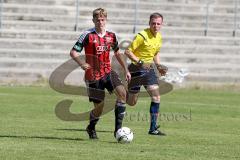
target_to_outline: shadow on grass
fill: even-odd
[[[62,131],[72,131],[70,132],[75,131],[86,132],[86,130],[84,129],[57,129],[55,130]],[[116,141],[103,141],[100,139],[96,140],[93,141],[97,141],[111,144],[118,144],[118,142]],[[101,130],[96,130],[96,132],[108,133],[112,133],[113,135],[113,131]]]
[[[86,129],[57,129],[55,130],[64,131],[75,131],[86,132]],[[113,131],[100,130],[96,130],[96,132],[110,133],[113,133]]]
[[[116,141],[103,141],[98,139],[96,140],[76,138],[66,138],[54,137],[48,136],[50,137],[44,136],[26,136],[10,135],[0,135],[0,138],[9,138],[24,139],[38,139],[53,140],[58,140],[73,141],[86,141],[86,140],[90,142],[100,142],[112,144],[121,144]],[[78,131],[80,130],[82,131],[86,131],[84,130],[79,129]],[[109,131],[101,131],[104,132],[111,132]],[[59,130],[61,130],[60,128]],[[101,132],[100,130],[99,132]]]
[[[77,138],[71,138],[59,137],[43,136],[27,136],[11,135],[0,135],[0,138],[12,138],[27,139],[43,139],[50,140],[48,139],[53,140],[62,140],[77,141],[82,141],[85,139]]]

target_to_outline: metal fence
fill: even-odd
[[[204,35],[207,36],[209,23],[209,9],[210,5],[214,3],[214,1],[209,1],[208,3],[207,1],[206,8],[206,19],[205,22],[206,20],[205,25]]]
[[[134,16],[133,33],[135,33],[137,28],[138,12],[138,8],[139,0],[135,0]],[[79,1],[81,0],[75,0],[76,10],[75,23],[74,30],[77,31],[78,31],[78,27],[79,15]]]
[[[74,30],[77,31],[78,31],[78,23],[79,9],[79,0],[77,0],[75,1],[76,5],[76,11],[75,24]]]
[[[234,17],[233,28],[233,32],[232,36],[234,36],[236,35],[236,31],[239,29],[238,22],[238,9],[240,2],[239,2],[240,0],[235,0],[234,7]],[[206,9],[205,24],[204,35],[207,36],[209,29],[209,17],[211,16],[209,12],[209,9],[214,2],[213,0],[209,0],[206,4]],[[139,9],[138,5],[140,4],[139,0],[135,0],[134,16],[133,29],[133,33],[135,33],[137,29],[138,21],[138,15]],[[74,30],[76,31],[78,30],[78,26],[79,10],[79,1],[81,0],[76,0],[76,11],[75,26]]]
[[[239,29],[238,24],[238,9],[240,2],[239,2],[240,0],[235,0],[234,3],[234,14],[233,27],[233,31],[232,36],[235,37],[236,33],[237,30]],[[215,2],[211,0],[209,0],[206,5],[206,11],[205,24],[204,35],[207,36],[209,28],[209,17],[210,15],[209,10],[210,6]]]
[[[240,0],[235,0],[234,5],[234,14],[233,27],[233,31],[232,36],[234,37],[236,35],[236,31],[239,29],[238,16],[238,9],[240,4]],[[205,24],[204,35],[207,36],[209,29],[209,19],[210,15],[209,10],[210,6],[212,5],[214,1],[210,0],[209,0],[206,5],[206,9]],[[138,21],[138,15],[139,9],[138,5],[140,4],[139,0],[135,0],[134,16],[133,29],[133,33],[135,33],[137,29]],[[75,0],[76,6],[76,10],[75,25],[74,30],[77,31],[78,29],[79,11],[79,4],[80,0]],[[2,29],[3,19],[3,0],[0,0],[0,30]]]
[[[135,5],[134,18],[133,31],[133,33],[135,33],[137,28],[135,27],[137,27],[138,13],[138,8],[139,0],[135,0]]]
[[[236,34],[236,30],[238,29],[238,24],[237,20],[238,16],[238,6],[239,0],[235,0],[235,6],[234,19],[234,23],[233,32],[233,36],[234,38]]]
[[[2,28],[2,16],[3,4],[3,0],[0,0],[0,31]]]

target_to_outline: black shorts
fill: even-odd
[[[134,94],[139,92],[142,85],[146,88],[148,85],[152,85],[157,84],[158,86],[158,79],[157,75],[154,70],[154,69],[152,65],[150,69],[145,69],[136,65],[132,64],[130,64],[128,68],[131,74],[131,80],[129,84],[128,85],[128,92],[132,93]]]
[[[105,88],[107,89],[110,94],[111,94],[116,87],[123,84],[118,75],[115,71],[112,70],[111,72],[105,75],[105,76],[98,80],[94,81],[86,81],[87,88],[89,99],[90,102],[99,103],[103,101],[105,97]]]

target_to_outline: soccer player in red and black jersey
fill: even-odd
[[[95,127],[103,110],[105,93],[104,90],[107,89],[109,93],[115,92],[117,98],[115,106],[115,127],[114,136],[118,129],[122,127],[122,121],[124,117],[125,109],[126,95],[126,91],[120,79],[116,72],[111,69],[110,56],[110,50],[112,49],[118,61],[124,70],[125,74],[125,78],[129,81],[131,79],[131,75],[129,72],[127,67],[121,57],[119,50],[118,42],[115,33],[109,31],[105,28],[107,17],[107,11],[101,8],[98,8],[93,11],[93,22],[95,27],[84,32],[80,37],[71,50],[70,55],[79,65],[85,72],[85,79],[88,90],[89,101],[94,103],[95,108],[91,111],[90,116],[90,122],[86,129],[90,139],[98,139],[96,132]],[[84,48],[85,52],[85,60],[81,59],[79,54]]]

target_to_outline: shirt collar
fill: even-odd
[[[96,32],[98,36],[102,38],[103,37],[106,35],[106,28],[103,34],[99,34],[94,27],[95,34]]]

